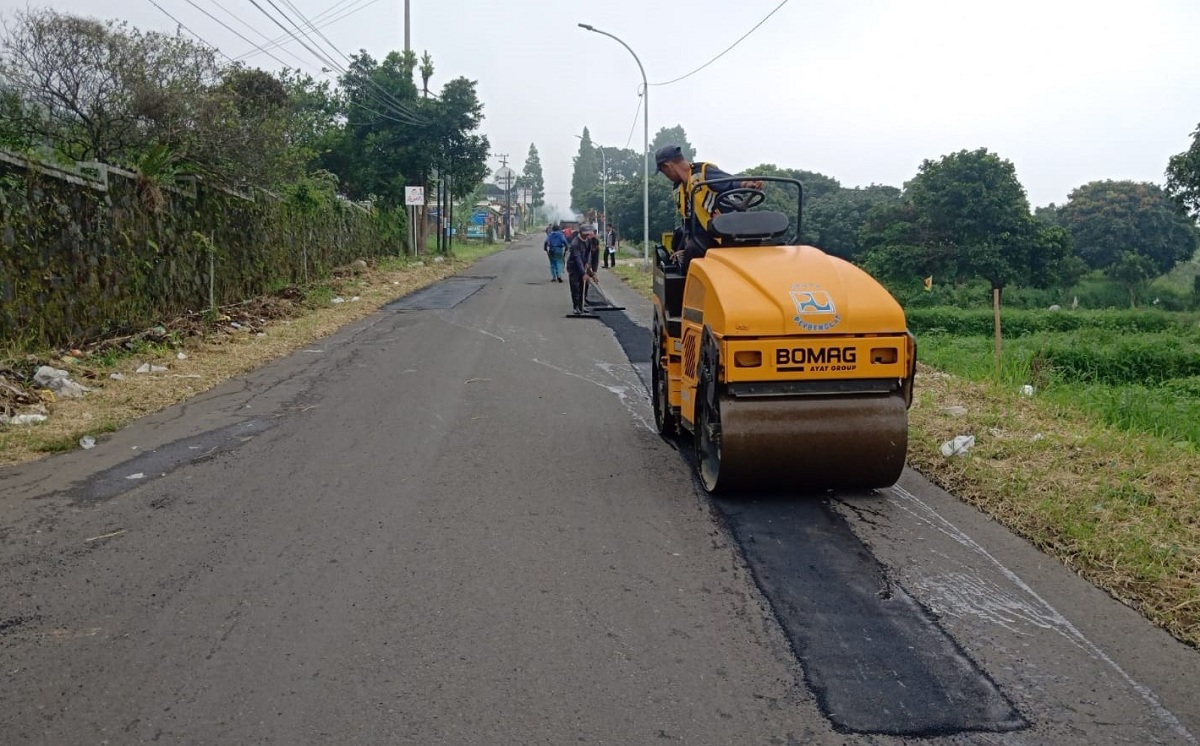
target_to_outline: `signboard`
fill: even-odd
[[[405,186],[405,204],[408,206],[420,206],[425,204],[424,187],[420,186]]]
[[[505,185],[509,179],[515,178],[516,174],[512,168],[505,166],[503,166],[496,171],[494,177],[497,185]]]

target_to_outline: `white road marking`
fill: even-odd
[[[1033,616],[1044,621],[1042,625],[1052,629],[1078,645],[1109,666],[1146,702],[1154,713],[1173,731],[1189,743],[1196,744],[1197,740],[1183,725],[1158,699],[1150,689],[1134,679],[1109,656],[1036,592],[1022,579],[993,556],[987,550],[909,491],[897,485],[891,488],[890,494],[901,499],[889,498],[897,507],[987,559],[1012,583],[1035,600],[1041,608],[1041,612],[1035,611]]]

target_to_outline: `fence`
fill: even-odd
[[[356,259],[392,253],[385,223],[373,209],[322,194],[319,199],[285,200],[262,190],[246,196],[190,178],[161,184],[105,164],[81,163],[70,169],[0,151],[0,341],[11,347],[58,346],[85,341],[112,332],[140,328],[160,319],[252,297],[279,285],[319,277]]]

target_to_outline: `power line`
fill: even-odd
[[[154,0],[149,0],[150,3],[178,25],[204,44],[223,56],[232,63],[234,60],[226,54],[218,47],[212,44],[184,24],[163,8]]]
[[[326,27],[338,22],[380,1],[378,0],[357,0],[357,5],[341,9],[343,12],[335,17],[330,17],[338,12],[339,7],[355,0],[340,0],[341,1],[313,17],[313,22],[319,23],[321,27]],[[249,51],[237,57],[239,61],[262,51],[283,46],[285,42],[292,38],[287,34],[283,34],[273,38],[264,47]]]
[[[407,119],[406,123],[412,125],[420,125],[428,123],[417,112],[397,100],[385,89],[369,76],[364,76],[365,81],[378,90],[383,97],[383,101],[389,102],[394,113]],[[320,51],[315,50],[301,39],[258,3],[258,0],[250,0],[251,4],[294,39],[318,59],[344,75],[348,73],[347,69],[327,55]],[[278,13],[301,33],[305,38],[309,38],[300,26],[278,7],[273,0],[266,0]]]
[[[419,118],[412,110],[401,105],[391,95],[369,76],[364,79],[383,94],[384,109],[390,107],[397,116],[404,117],[404,121],[397,119],[393,121],[417,126],[427,122]],[[250,0],[252,5],[299,43],[319,60],[344,75],[348,73],[347,69],[322,52],[318,52],[298,37],[265,9],[255,0]],[[271,0],[265,0],[281,15],[307,38],[309,38],[298,25]]]
[[[217,0],[208,0],[215,6],[261,37],[269,42],[270,38],[256,27],[243,19],[235,13],[226,8]],[[303,66],[304,60],[287,48],[280,46],[279,50],[289,55]],[[278,61],[278,58],[272,54],[263,47],[247,41],[264,53]],[[191,0],[185,0],[194,6],[196,4]]]
[[[625,149],[629,149],[628,148],[633,136],[641,109],[644,96],[645,95],[639,94],[638,100],[638,104],[628,137],[625,145]]]
[[[306,26],[318,35],[326,44],[330,48],[348,62],[352,62],[351,58],[343,52],[326,37],[290,0],[280,0],[288,6],[299,19],[304,22]],[[424,119],[412,106],[401,101],[380,86],[376,86],[385,97],[396,108],[415,118]],[[299,26],[289,18],[288,20],[299,30]],[[311,36],[301,30],[311,41]],[[274,8],[274,0],[266,0],[271,3]],[[314,44],[320,45],[314,39]]]
[[[684,75],[671,80],[649,84],[655,86],[665,86],[685,79],[699,72],[719,59],[738,45],[766,22],[770,18],[786,4],[788,0],[782,0],[782,2],[771,11],[757,24],[727,48],[699,67]]]
[[[270,52],[266,50],[198,6],[191,0],[184,0],[250,44],[277,61],[284,65],[285,69],[289,66]],[[268,36],[230,10],[226,8],[217,0],[208,0],[214,5],[229,15],[243,25],[265,39],[270,40]],[[381,118],[403,124],[414,124],[411,122],[401,120],[370,108],[359,102],[349,101],[349,103]],[[367,100],[385,110],[389,108],[388,102],[377,98],[371,97],[368,93]],[[280,50],[287,53],[303,65],[305,60],[281,45]]]
[[[211,19],[216,22],[248,43],[255,44],[251,40],[197,4],[192,0],[184,0],[188,3]],[[270,57],[286,68],[290,66],[274,55],[266,52]]]

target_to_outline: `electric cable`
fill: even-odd
[[[250,0],[252,5],[299,43],[319,60],[327,64],[333,69],[345,74],[349,71],[324,54],[315,50],[301,39],[258,3],[258,0]],[[396,109],[392,113],[405,119],[393,119],[398,122],[416,126],[427,124],[427,120],[423,119],[407,108],[402,106],[392,105],[383,107]],[[368,75],[365,80],[384,95],[382,101],[386,102],[392,96]],[[284,13],[270,0],[265,0],[287,20],[299,29],[299,26]]]
[[[650,83],[651,86],[665,86],[685,79],[699,72],[719,59],[738,45],[760,27],[787,3],[789,0],[781,0],[783,1],[777,6],[753,27],[731,45],[704,64],[688,73],[679,77],[664,82]]]
[[[178,25],[198,40],[215,51],[220,54],[232,63],[236,61],[227,55],[218,47],[209,42],[180,21],[156,2],[153,0],[149,0],[150,3]]]
[[[644,94],[639,94],[638,100],[638,104],[628,137],[625,145],[625,149],[628,149],[633,136],[641,109],[644,97]]]

